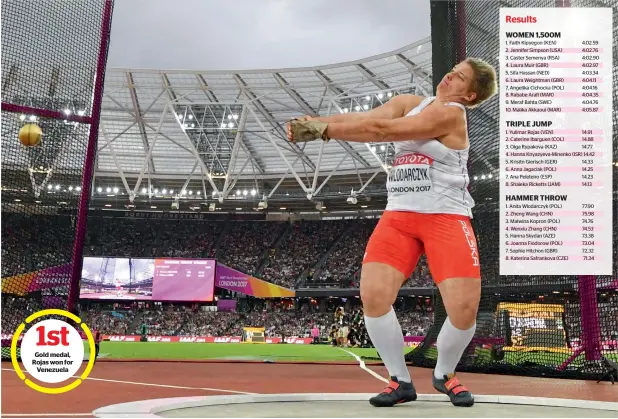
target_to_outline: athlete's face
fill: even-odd
[[[474,78],[474,71],[470,65],[465,62],[461,62],[454,67],[450,72],[446,74],[440,83],[437,88],[439,94],[450,100],[461,101],[465,103],[473,101],[476,97],[476,93],[471,90]]]

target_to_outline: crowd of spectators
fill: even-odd
[[[597,307],[599,315],[599,328],[598,332],[603,342],[612,341],[613,350],[618,350],[618,294],[602,294],[597,302]],[[581,318],[581,307],[579,301],[565,304],[565,329],[570,340],[582,341],[584,339]]]
[[[16,213],[8,213],[2,212],[1,233],[2,278],[22,273],[30,272],[49,267],[69,263],[72,258],[72,250],[75,236],[74,217],[41,215],[34,216]]]
[[[162,220],[158,219],[112,218],[99,217],[91,218],[88,224],[86,244],[84,251],[85,256],[147,257],[171,257],[204,258],[211,257],[212,247],[223,229],[225,223],[216,221],[210,222],[199,220],[176,220],[170,219]]]
[[[97,306],[93,306],[93,309],[88,310],[84,310],[79,314],[83,320],[90,328],[98,331],[102,334],[112,334],[125,335],[132,334],[133,330],[131,327],[135,319],[135,317],[139,312],[136,310],[100,310]]]
[[[2,334],[9,334],[14,332],[17,328],[27,317],[41,309],[41,306],[33,299],[29,298],[17,298],[3,294],[2,297],[2,314],[0,317]]]
[[[312,328],[317,327],[322,338],[327,338],[333,326],[340,327],[344,322],[337,321],[332,311],[323,307],[321,311],[304,304],[298,307],[279,304],[257,305],[251,309],[232,312],[205,311],[195,307],[179,305],[171,306],[153,306],[146,308],[134,307],[130,310],[122,309],[102,309],[98,304],[90,304],[82,310],[81,315],[88,325],[106,335],[139,335],[144,324],[149,335],[172,336],[241,336],[245,327],[264,327],[266,337],[310,337]],[[398,313],[405,336],[423,336],[431,325],[432,319],[432,312],[424,312],[407,309]],[[357,321],[362,319],[362,312],[357,308],[349,310],[345,318],[345,325],[357,328],[362,333]]]
[[[280,245],[269,254],[268,261],[262,272],[263,278],[274,283],[291,288],[296,288],[298,278],[306,269],[310,268],[320,260],[350,225],[351,220],[334,220],[325,222],[317,221],[302,221],[294,224],[289,232]]]
[[[319,273],[308,277],[308,286],[332,286],[350,288],[355,282],[353,279],[361,264],[365,249],[360,243],[366,244],[378,220],[374,219],[364,219],[358,221],[351,231],[340,240],[330,254],[322,266]]]
[[[286,227],[286,223],[282,222],[242,221],[237,221],[230,224],[213,256],[220,262],[233,268],[249,274],[254,274],[257,270],[261,261],[261,257],[264,252],[271,248],[284,231]]]
[[[377,219],[306,221],[298,221],[290,225],[286,222],[149,219],[98,216],[89,218],[84,256],[218,258],[222,263],[246,273],[286,287],[330,287],[353,288],[359,286],[361,263],[367,241],[376,223]],[[2,212],[2,278],[70,263],[72,257],[76,217],[68,215],[28,215],[20,213]],[[561,277],[499,276],[495,214],[473,220],[477,232],[482,231],[477,240],[481,257],[482,277],[484,283],[494,285],[545,285],[550,282],[559,285],[574,286],[578,280],[575,276]],[[434,284],[424,255],[403,287],[425,287]],[[618,279],[614,277],[598,277],[601,286],[611,287]]]

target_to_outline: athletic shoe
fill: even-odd
[[[433,373],[432,376],[432,383],[434,388],[441,393],[448,395],[453,405],[461,407],[470,407],[474,405],[474,397],[468,389],[460,383],[454,373],[453,374],[445,375],[443,379],[437,379]]]
[[[396,377],[391,377],[390,381],[381,393],[373,397],[368,402],[375,407],[390,407],[402,403],[413,401],[417,400],[417,394],[412,382],[399,382]]]

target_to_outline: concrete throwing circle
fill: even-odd
[[[475,395],[476,405],[470,408],[456,408],[451,405],[446,396],[435,394],[419,394],[418,401],[401,405],[388,409],[381,409],[370,406],[367,400],[375,394],[353,393],[309,393],[297,394],[228,395],[157,399],[112,405],[98,409],[92,413],[97,417],[134,418],[189,417],[302,417],[306,418],[325,417],[493,417],[618,417],[618,403],[567,399],[512,396]]]

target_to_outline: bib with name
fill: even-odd
[[[432,188],[432,183],[430,175],[430,169],[434,161],[431,157],[418,153],[410,153],[396,157],[388,174],[387,183],[387,190],[389,195],[418,194],[426,194],[431,192]]]

